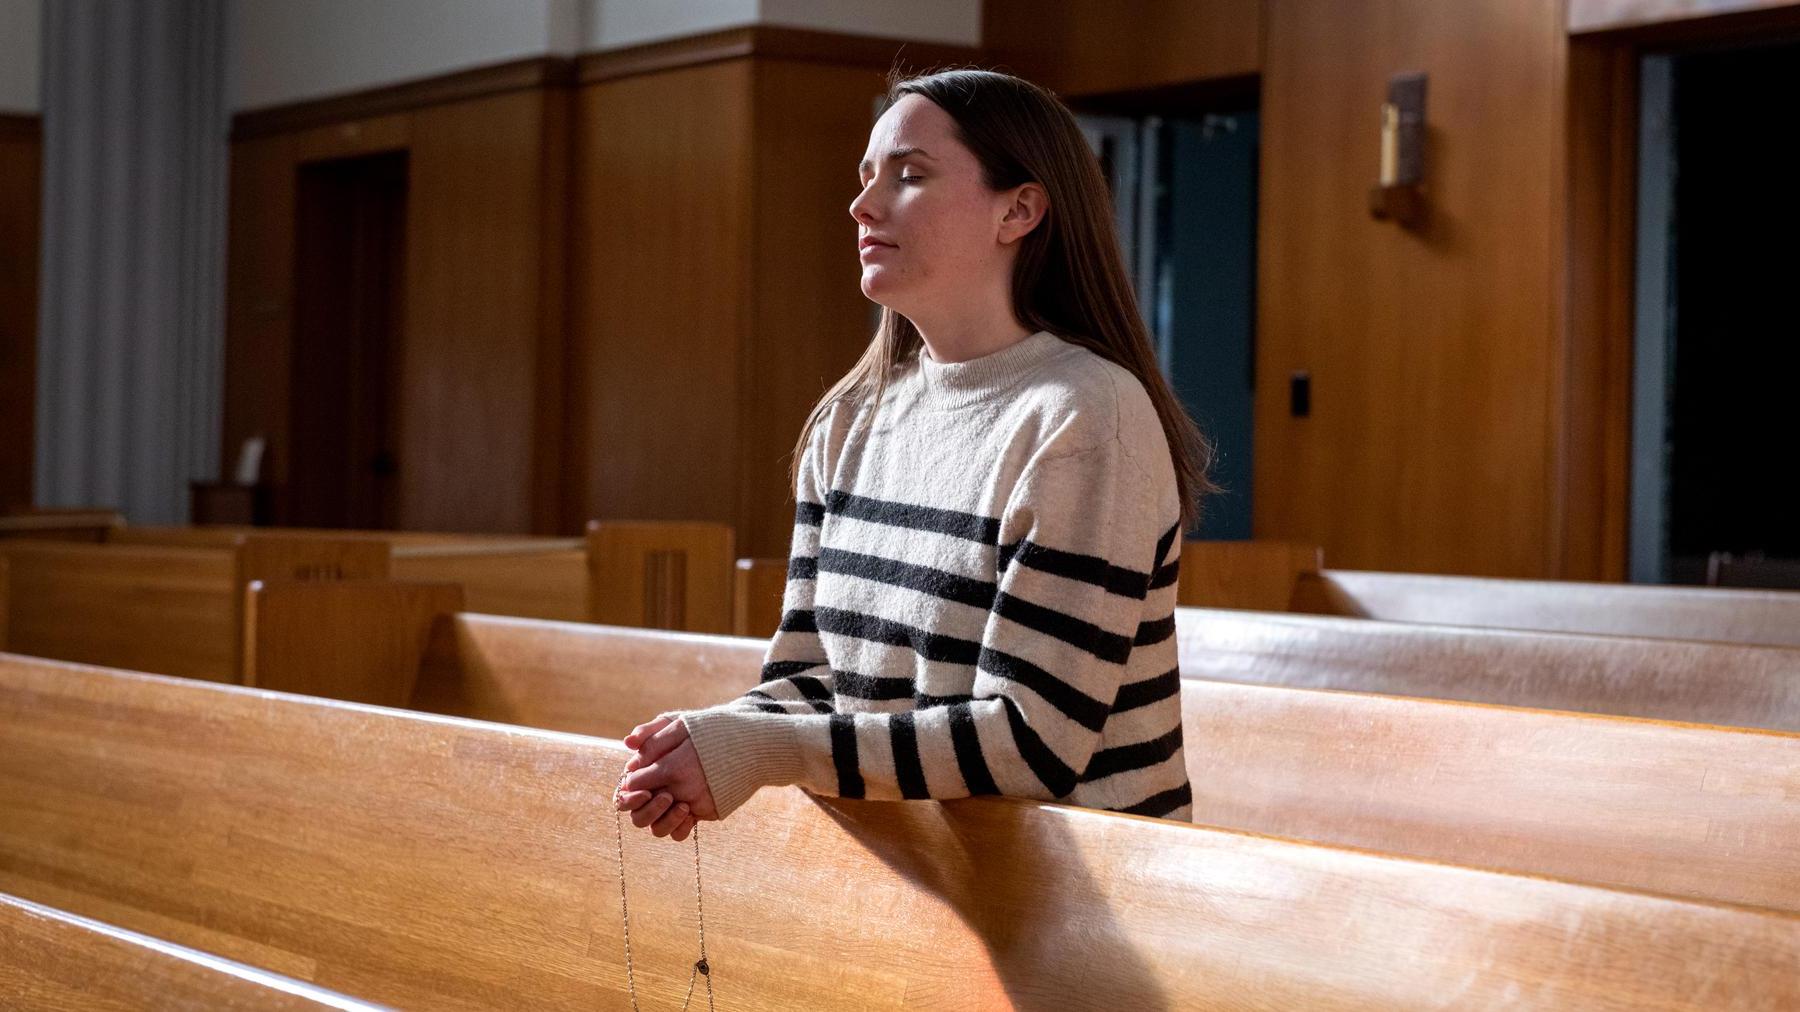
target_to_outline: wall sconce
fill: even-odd
[[[1426,210],[1424,187],[1425,110],[1427,78],[1424,73],[1399,74],[1390,79],[1387,100],[1381,108],[1380,172],[1377,185],[1370,191],[1370,212],[1377,220],[1392,220],[1408,228],[1423,222]]]

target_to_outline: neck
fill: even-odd
[[[947,364],[963,362],[988,355],[1012,346],[1035,332],[1021,325],[1013,314],[1009,299],[983,312],[950,316],[907,316],[918,331],[929,354],[934,361]]]

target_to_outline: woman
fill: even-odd
[[[1192,807],[1183,754],[1173,616],[1181,531],[1195,522],[1212,452],[1161,377],[1122,264],[1103,175],[1070,112],[1049,92],[1015,77],[972,69],[894,81],[859,170],[862,191],[848,209],[859,226],[862,292],[883,307],[878,331],[859,363],[818,402],[801,433],[793,475],[797,506],[783,618],[766,656],[761,684],[730,704],[657,716],[625,737],[634,754],[617,800],[638,825],[682,841],[700,819],[724,819],[763,785],[800,784],[818,793],[857,798],[947,798],[996,793],[1186,820]]]

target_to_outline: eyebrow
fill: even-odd
[[[929,153],[918,147],[903,147],[892,150],[888,153],[885,160],[891,162],[901,160],[915,155],[924,157],[929,160],[935,160]],[[872,166],[869,160],[865,159],[859,163],[858,170],[859,177],[871,171]]]

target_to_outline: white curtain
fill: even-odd
[[[43,6],[43,209],[35,463],[36,500],[40,506],[114,506],[135,523],[187,522],[188,480],[216,478],[222,389],[223,280],[229,115],[225,102],[225,0],[51,0]]]

